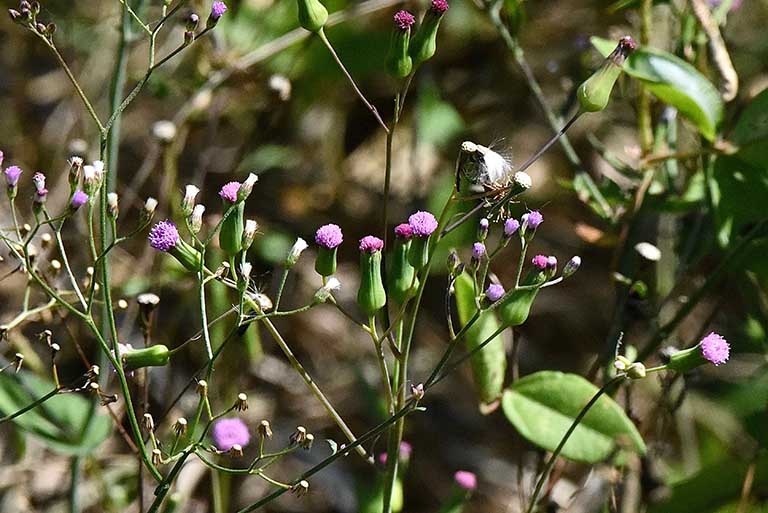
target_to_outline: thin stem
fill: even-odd
[[[22,408],[13,413],[0,418],[0,424],[14,419],[33,409],[42,404],[53,397],[59,393],[63,389],[60,387],[56,387],[48,393]]]
[[[624,380],[626,375],[619,375],[614,378],[601,387],[598,391],[582,409],[576,417],[556,448],[547,461],[540,475],[535,487],[527,509],[527,513],[532,513],[537,504],[542,487],[560,453],[574,431],[592,407],[600,398],[604,394],[614,385]]]
[[[345,76],[352,86],[357,95],[376,119],[380,126],[388,133],[389,129],[379,114],[375,106],[370,103],[359,88],[355,81],[350,74],[339,57],[325,34],[322,28],[316,34],[325,45]]]
[[[81,477],[81,457],[77,456],[71,457],[70,470],[69,505],[69,513],[80,513],[79,494],[79,484]]]
[[[290,270],[290,267],[284,267],[280,280],[279,286],[276,295],[274,305],[274,309],[276,312],[279,308],[280,303]]]
[[[390,415],[394,414],[395,402],[390,381],[389,374],[383,348],[383,343],[379,341],[375,324],[375,316],[371,316],[369,319],[370,334],[374,344],[383,386],[387,403],[387,410]]]

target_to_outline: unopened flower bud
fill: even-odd
[[[394,21],[395,25],[391,40],[389,53],[386,59],[386,65],[389,72],[396,78],[403,78],[407,76],[411,73],[413,67],[412,59],[408,52],[411,34],[411,28],[415,22],[415,17],[409,12],[405,10],[400,10],[394,16]]]
[[[285,262],[285,267],[289,268],[293,267],[297,262],[300,256],[303,252],[308,246],[307,242],[302,238],[299,237],[294,244],[289,252]]]
[[[194,41],[195,37],[195,35],[193,31],[188,31],[188,30],[183,32],[183,45],[186,46],[190,45]]]
[[[212,5],[210,13],[206,23],[206,28],[210,29],[214,27],[219,21],[222,16],[227,12],[227,8],[226,4],[222,1],[214,1]]]
[[[562,276],[565,278],[569,277],[575,273],[579,268],[581,264],[581,258],[578,256],[573,256],[565,265],[562,272]]]
[[[68,175],[68,179],[70,186],[71,190],[75,190],[79,184],[80,177],[82,172],[83,160],[81,157],[76,156],[72,156],[69,160],[70,167],[70,171]]]
[[[481,218],[478,224],[478,240],[481,242],[485,242],[489,232],[489,228],[490,224],[488,218]]]
[[[629,366],[626,372],[628,377],[632,379],[641,379],[646,377],[646,368],[644,364],[640,362],[636,362]]]
[[[429,59],[436,53],[436,38],[439,26],[443,16],[449,7],[447,0],[432,0],[430,8],[425,14],[420,26],[411,39],[409,51],[413,61],[414,68]]]
[[[121,354],[122,361],[125,369],[130,370],[154,366],[163,366],[167,365],[170,359],[170,352],[167,346],[160,344],[156,344],[140,349],[129,349]]]
[[[311,32],[317,33],[321,30],[327,21],[328,17],[328,11],[319,0],[297,0],[299,24],[305,29]]]
[[[379,310],[385,306],[387,300],[381,273],[382,251],[384,243],[381,239],[369,235],[360,240],[359,246],[360,252],[360,261],[361,279],[357,297],[357,303],[361,310],[369,317],[374,316]]]
[[[613,88],[621,72],[625,60],[636,48],[636,44],[629,35],[620,39],[617,46],[600,67],[584,82],[579,86],[577,94],[581,110],[585,112],[595,112],[603,110],[607,105]]]
[[[459,257],[455,250],[451,250],[448,255],[447,261],[447,265],[449,272],[452,276],[456,276],[458,267],[461,262]]]
[[[187,18],[186,25],[185,27],[187,31],[193,31],[197,29],[199,22],[199,16],[195,13],[191,13]]]
[[[245,393],[239,393],[235,402],[234,409],[238,411],[244,411],[248,409],[248,405],[247,396]]]

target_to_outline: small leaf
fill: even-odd
[[[723,115],[723,101],[716,87],[703,75],[690,64],[672,54],[654,48],[640,46],[626,60],[623,67],[627,74],[641,81],[649,91],[661,101],[673,106],[694,123],[701,134],[709,140],[714,140]],[[603,56],[608,56],[615,47],[615,42],[593,36],[591,42]]]
[[[520,379],[504,392],[502,406],[506,417],[527,440],[549,451],[553,451],[582,409],[598,391],[597,387],[580,376],[552,371],[541,371]],[[647,450],[640,434],[621,408],[610,397],[603,395],[590,410],[576,428],[560,453],[563,457],[576,461],[594,463],[604,460],[612,454],[619,444],[642,454]]]
[[[502,335],[498,335],[495,339],[471,357],[470,362],[478,394],[483,405],[489,405],[498,399],[502,393],[507,363]],[[465,326],[476,312],[474,283],[471,277],[466,273],[462,273],[457,279],[454,285],[456,302],[460,325]],[[477,347],[500,328],[500,323],[494,312],[487,311],[482,313],[477,321],[469,328],[464,336],[466,343],[467,349],[471,350]]]

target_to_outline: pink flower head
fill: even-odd
[[[473,245],[472,253],[472,257],[475,259],[479,259],[483,257],[486,253],[486,245],[481,242],[475,242]]]
[[[544,219],[542,215],[539,211],[535,210],[525,214],[522,216],[524,223],[527,227],[535,230],[543,223]]]
[[[520,226],[520,222],[514,218],[510,218],[504,221],[504,235],[507,237],[511,237],[515,233],[516,233]]]
[[[728,361],[730,353],[730,346],[724,337],[714,332],[712,332],[703,338],[699,344],[702,356],[707,360],[717,366],[725,363]]]
[[[241,184],[235,180],[224,185],[219,192],[219,196],[226,201],[233,203],[237,202],[238,194]]]
[[[333,249],[339,246],[343,241],[343,234],[341,228],[335,224],[327,224],[322,226],[316,231],[315,238],[315,242],[322,247],[329,249]]]
[[[244,448],[250,441],[250,434],[247,426],[240,418],[223,418],[214,423],[212,431],[212,436],[214,443],[218,450],[223,451],[228,451],[235,445],[239,445]]]
[[[409,240],[413,235],[413,231],[410,225],[406,223],[403,223],[396,226],[394,230],[395,235],[400,238],[405,240]]]
[[[396,26],[399,30],[405,31],[411,28],[415,21],[414,15],[409,12],[405,10],[400,10],[395,14],[393,18]]]
[[[477,478],[475,474],[471,472],[467,471],[459,470],[454,475],[454,480],[457,485],[461,488],[468,491],[472,491],[476,489],[477,485]]]
[[[70,203],[72,208],[76,210],[82,206],[87,202],[89,198],[87,194],[81,190],[77,189],[73,195]]]
[[[546,268],[548,264],[548,257],[540,254],[535,256],[532,260],[532,264],[537,268],[541,270],[547,269]]]
[[[419,237],[428,237],[438,228],[438,223],[434,215],[426,211],[418,211],[410,216],[408,221],[414,236]]]
[[[166,252],[174,248],[180,240],[178,229],[174,223],[169,221],[161,221],[152,228],[149,234],[148,239],[150,246],[157,250]]]
[[[487,299],[492,302],[496,302],[504,296],[505,290],[503,286],[499,284],[494,283],[489,285],[485,292]]]
[[[223,16],[223,14],[227,12],[227,6],[224,2],[220,1],[214,1],[211,8],[211,13],[210,15],[212,19],[217,20]]]
[[[18,183],[19,178],[22,173],[22,169],[17,166],[10,166],[4,170],[6,180],[9,187],[15,187]]]
[[[359,249],[361,252],[374,253],[383,249],[384,243],[380,238],[373,236],[369,235],[362,238],[359,242]]]
[[[405,441],[401,441],[399,450],[400,460],[408,460],[410,457],[412,452],[412,448],[411,444]],[[385,465],[387,461],[387,454],[388,453],[384,452],[379,455],[378,460],[381,465]]]
[[[432,0],[430,8],[435,14],[441,15],[445,13],[449,9],[449,5],[447,0]]]

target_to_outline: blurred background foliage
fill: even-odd
[[[569,133],[577,155],[604,198],[600,200],[557,145],[530,169],[534,186],[513,213],[539,207],[546,217],[534,250],[565,260],[578,253],[585,263],[572,280],[541,293],[529,321],[514,334],[521,343],[512,373],[523,375],[547,367],[586,375],[612,354],[619,331],[625,345],[643,347],[705,283],[703,294],[663,344],[685,347],[715,328],[732,343],[733,362],[679,379],[648,379],[619,396],[649,446],[648,456],[614,465],[559,464],[550,497],[552,511],[768,512],[766,329],[768,325],[768,239],[762,237],[741,248],[738,241],[765,219],[768,200],[768,37],[768,2],[745,0],[732,8],[722,29],[740,84],[738,96],[726,105],[713,143],[700,136],[694,123],[654,100],[653,121],[670,120],[677,133],[676,148],[663,144],[643,153],[637,131],[637,82],[623,76],[606,111],[583,117]],[[297,235],[311,241],[315,228],[329,221],[343,226],[347,243],[341,249],[340,302],[353,302],[356,289],[356,239],[380,231],[385,135],[353,93],[323,46],[296,25],[296,5],[291,1],[234,0],[217,30],[156,72],[146,88],[122,117],[118,180],[122,229],[130,230],[147,195],[160,199],[159,218],[178,216],[180,193],[187,182],[200,185],[210,226],[221,212],[219,186],[255,171],[261,177],[245,211],[261,225],[250,257],[263,292],[274,293],[281,263]],[[459,143],[466,139],[488,145],[520,164],[553,133],[515,58],[483,9],[468,0],[454,0],[442,26],[436,55],[416,75],[395,140],[391,220],[402,220],[418,206],[436,210],[450,190]],[[404,482],[405,512],[434,512],[450,491],[455,469],[477,471],[481,485],[465,511],[520,511],[543,454],[518,436],[500,412],[481,416],[467,367],[429,393],[426,413],[411,418],[405,438],[415,447]],[[0,511],[66,511],[71,454],[85,455],[81,487],[84,511],[127,511],[135,506],[135,462],[120,436],[106,437],[100,427],[78,438],[68,416],[91,407],[73,396],[39,414],[45,418],[1,426]],[[96,159],[99,139],[60,68],[41,43],[4,17],[0,22],[0,143],[6,159],[26,169],[22,189],[35,169],[48,173],[52,205],[66,202],[66,159],[73,154]],[[639,33],[639,4],[561,0],[529,2],[507,0],[503,15],[555,115],[565,114],[573,104],[575,87],[602,61],[589,39]],[[278,440],[285,440],[299,423],[319,435],[317,447],[282,463],[279,475],[287,480],[331,451],[322,439],[341,436],[268,338],[251,329],[242,344],[227,346],[211,391],[214,402],[226,406],[239,390],[247,392],[253,405],[244,415],[252,425],[269,418]],[[322,307],[277,325],[354,430],[361,433],[385,417],[377,392],[376,363],[368,341],[332,308]],[[119,317],[122,342],[141,346],[134,296],[150,290],[161,297],[153,339],[173,347],[195,334],[198,325],[193,284],[171,259],[158,257],[140,237],[113,257],[118,294],[129,302]],[[72,2],[51,0],[43,4],[42,17],[57,23],[56,42],[99,112],[106,113],[122,12],[118,1]],[[402,4],[389,0],[358,3],[334,0],[326,4],[336,22],[326,31],[341,57],[372,103],[389,119],[397,86],[383,68],[393,14]],[[287,496],[268,506],[267,511],[368,511],[379,471],[349,456],[312,479],[312,493],[302,499]],[[94,362],[97,349],[73,320],[46,311],[38,320],[7,332],[2,353],[24,352],[28,371],[47,377],[46,355],[35,334],[49,328],[64,350],[59,360],[64,376],[83,373],[73,339]],[[685,2],[654,2],[650,45],[686,59],[716,86],[720,80],[707,51],[707,40]],[[166,368],[152,371],[151,409],[166,426],[195,407],[193,390],[160,419],[205,359],[194,343]],[[447,335],[442,313],[444,279],[438,275],[429,288],[414,350],[414,376],[426,375],[439,357]],[[302,306],[319,285],[309,250],[294,271],[286,292],[286,306]],[[208,511],[209,489],[204,469],[190,465],[179,481],[187,512]],[[0,315],[5,323],[19,312],[26,278],[1,262]],[[31,380],[23,386],[2,374],[0,408],[5,414],[46,388]],[[128,89],[146,72],[147,41],[134,27],[129,42]],[[267,493],[265,482],[252,478],[231,481],[232,507],[247,505]],[[158,43],[160,56],[173,49],[182,38],[183,22],[170,24]],[[76,266],[86,237],[83,222],[64,234]],[[234,300],[226,290],[212,289],[211,312],[224,312]],[[650,262],[633,248],[642,241],[659,247],[662,259]],[[503,282],[514,279],[513,255],[492,269]],[[214,342],[224,340],[232,319],[214,326]],[[472,229],[451,240],[466,255]],[[158,1],[140,11],[147,21],[158,18]],[[191,1],[188,9],[207,14],[208,3]],[[415,1],[404,5],[417,13],[427,7]],[[4,203],[0,225],[10,223]],[[31,219],[28,203],[22,202],[23,217]]]

